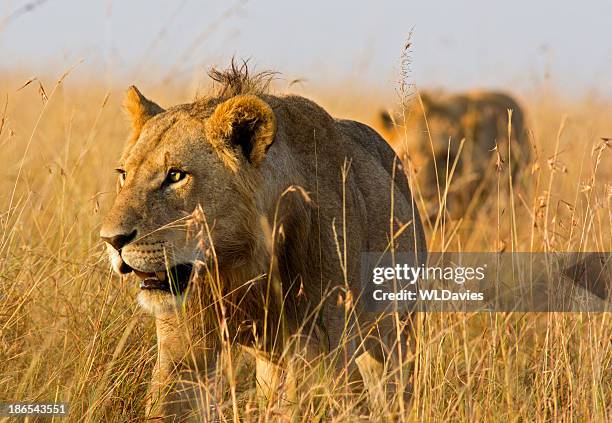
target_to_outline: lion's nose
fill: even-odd
[[[118,251],[124,246],[136,238],[137,230],[133,230],[130,234],[120,234],[112,236],[107,236],[101,235],[101,239],[114,247]]]

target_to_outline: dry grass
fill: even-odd
[[[113,169],[127,130],[119,108],[120,93],[104,91],[99,84],[72,84],[69,76],[59,85],[50,79],[35,81],[17,92],[23,80],[5,74],[0,86],[0,143],[4,165],[0,193],[0,401],[70,402],[70,421],[142,421],[147,384],[156,355],[153,321],[135,305],[135,287],[111,274],[98,234],[100,220],[114,194]],[[419,334],[414,397],[407,421],[610,421],[612,417],[612,334],[609,314],[446,314],[419,315],[426,322]],[[592,152],[604,136],[612,137],[612,104],[590,99],[568,103],[549,93],[527,103],[539,161],[525,181],[528,188],[515,193],[515,210],[494,211],[460,223],[445,220],[435,228],[428,226],[431,249],[497,251],[502,245],[508,251],[554,250],[558,251],[611,250],[612,148]],[[384,409],[370,416],[345,393],[344,387],[325,374],[316,376],[316,384],[299,389],[301,421],[351,421],[384,418]],[[383,99],[352,95],[349,89],[313,96],[335,114],[366,120],[377,115],[373,104],[383,105]],[[248,390],[239,412],[245,421],[278,420],[275,408],[257,409]],[[167,98],[168,91],[145,90],[163,105],[192,99],[191,93],[177,91],[180,98]],[[8,93],[8,106],[4,112],[4,93]],[[231,405],[224,418],[232,421]],[[496,205],[495,197],[485,200]]]

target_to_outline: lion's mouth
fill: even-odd
[[[140,289],[145,290],[158,290],[167,292],[176,295],[182,294],[188,286],[192,271],[193,266],[190,264],[179,264],[166,271],[150,272],[143,272],[133,269],[134,273],[140,278]]]

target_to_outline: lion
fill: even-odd
[[[425,92],[409,104],[400,117],[394,119],[386,110],[380,113],[380,123],[387,138],[401,156],[409,156],[414,159],[419,185],[426,199],[443,203],[452,216],[459,217],[482,202],[483,195],[497,193],[497,174],[510,168],[513,186],[531,159],[531,149],[523,110],[516,100],[503,92],[476,91],[459,94],[444,94],[437,92]],[[502,173],[499,180],[503,196],[507,195],[508,173]],[[509,127],[509,111],[511,111],[511,123]],[[510,150],[507,142],[510,136]],[[444,197],[445,189],[449,193]]]
[[[334,118],[309,99],[293,95],[274,95],[269,92],[270,73],[250,74],[246,65],[233,64],[225,71],[213,69],[209,74],[219,89],[193,102],[165,109],[145,97],[134,85],[127,90],[124,105],[133,126],[118,165],[118,193],[99,231],[106,245],[113,269],[120,275],[134,275],[139,284],[138,303],[156,318],[158,356],[150,387],[148,417],[167,421],[202,420],[208,413],[204,394],[208,376],[229,353],[224,348],[229,343],[241,346],[256,359],[255,379],[263,395],[273,395],[283,374],[283,360],[289,344],[315,359],[343,345],[349,361],[336,363],[341,368],[346,365],[372,402],[396,386],[389,376],[395,349],[406,352],[413,331],[410,312],[371,312],[360,303],[360,253],[368,251],[412,252],[422,263],[426,258],[426,244],[422,224],[404,172],[392,149],[375,130],[359,122]],[[409,396],[409,382],[402,383],[403,395]],[[401,333],[401,348],[397,348],[397,333]],[[225,375],[234,371],[230,365],[224,367]],[[389,380],[389,387],[380,387],[380,382]]]

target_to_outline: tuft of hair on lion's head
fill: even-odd
[[[189,287],[194,263],[207,259],[212,248],[220,266],[227,274],[238,269],[257,255],[262,236],[258,228],[259,217],[268,205],[260,192],[270,190],[271,183],[261,176],[258,168],[263,163],[277,132],[276,117],[267,91],[274,72],[250,73],[246,61],[239,65],[234,59],[227,70],[212,69],[209,74],[216,85],[212,93],[193,102],[165,109],[146,97],[133,85],[125,93],[124,108],[131,123],[131,130],[118,166],[118,194],[102,225],[101,236],[106,244],[113,268],[120,274],[134,273],[138,277],[140,286],[139,303],[154,314],[169,312],[181,303]],[[208,230],[200,234],[203,241],[189,232],[192,213],[199,207],[203,208]]]
[[[239,63],[235,58],[232,58],[230,65],[227,69],[219,69],[213,66],[208,72],[208,76],[217,84],[216,89],[213,95],[220,99],[227,99],[235,96],[248,94],[257,95],[268,94],[269,87],[274,78],[279,73],[272,71],[263,71],[252,74],[249,70],[248,61],[243,60]]]

